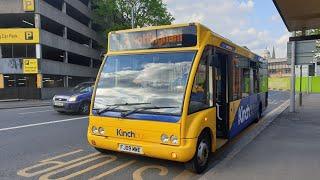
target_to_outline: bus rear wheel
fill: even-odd
[[[208,133],[203,133],[199,136],[196,149],[196,152],[192,160],[186,164],[186,167],[187,169],[199,174],[203,172],[208,166],[209,160],[210,160],[211,150],[211,141],[210,134]]]

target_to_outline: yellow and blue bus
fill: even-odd
[[[87,136],[88,142],[100,152],[107,150],[137,154],[145,156],[187,163],[195,172],[200,173],[206,169],[212,152],[214,152],[225,143],[238,134],[253,122],[257,122],[268,104],[268,92],[267,65],[265,60],[244,47],[239,46],[213,32],[201,24],[195,23],[188,24],[161,26],[118,31],[109,33],[108,42],[108,51],[97,78],[94,93],[92,99]]]

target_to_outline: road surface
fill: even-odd
[[[185,179],[189,178],[196,179],[202,176],[186,171],[183,164],[167,161],[137,156],[114,153],[103,155],[98,153],[88,145],[86,137],[88,118],[84,116],[70,115],[62,115],[52,110],[52,107],[36,107],[20,109],[0,110],[0,179],[86,179],[163,179]],[[272,91],[269,95],[269,106],[265,114],[276,108],[284,102],[289,99],[289,93]]]

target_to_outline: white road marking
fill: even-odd
[[[47,106],[32,107],[24,108],[20,108],[6,109],[0,109],[2,111],[7,111],[5,112],[12,111],[18,111],[32,109],[39,109],[51,107],[51,105],[47,105]]]
[[[0,129],[0,132],[3,131],[13,130],[18,129],[30,127],[40,126],[44,125],[53,124],[65,122],[74,121],[82,119],[88,118],[88,116],[84,117],[82,117],[67,119],[60,120],[47,122],[32,124],[25,125],[13,127],[4,128]]]
[[[30,114],[37,113],[48,112],[55,111],[53,110],[45,110],[43,111],[36,111],[30,112],[20,113],[17,114],[21,115]]]

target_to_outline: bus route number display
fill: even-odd
[[[110,50],[113,51],[140,50],[143,49],[152,49],[169,48],[188,47],[192,47],[197,45],[197,39],[196,26],[188,26],[186,27],[182,27],[166,29],[151,30],[147,31],[128,32],[112,33],[110,36]]]

